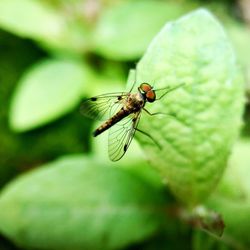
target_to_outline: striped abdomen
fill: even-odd
[[[122,108],[121,110],[117,112],[114,116],[109,119],[94,131],[94,135],[95,137],[97,136],[108,129],[115,124],[120,121],[125,117],[129,115],[130,113],[132,113],[127,110],[125,110]]]

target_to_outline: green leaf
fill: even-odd
[[[139,1],[126,1],[122,4],[112,5],[107,9],[102,12],[97,24],[96,30],[94,32],[94,39],[95,43],[94,47],[94,51],[108,58],[119,60],[130,60],[139,58],[143,53],[154,36],[167,21],[175,18],[181,15],[188,8],[180,7],[179,3],[172,2],[164,3],[164,2],[148,0],[141,0]]]
[[[207,198],[218,182],[227,164],[228,157],[239,131],[244,101],[243,94],[243,80],[237,64],[234,52],[224,30],[215,18],[207,10],[201,9],[189,14],[174,22],[168,23],[153,40],[137,67],[136,76],[137,82],[148,82],[156,88],[176,87],[181,84],[185,85],[168,94],[161,99],[152,104],[147,104],[145,108],[152,112],[162,112],[169,115],[162,115],[150,116],[144,112],[140,122],[140,129],[149,133],[161,145],[162,151],[148,138],[138,132],[138,138],[151,164],[159,170],[176,196],[183,202],[192,206]],[[159,98],[165,91],[161,90],[156,92]]]
[[[79,20],[76,11],[80,9],[79,5],[82,3],[77,3],[77,6],[64,4],[52,5],[51,1],[33,0],[0,0],[0,26],[1,28],[20,36],[33,39],[51,52],[76,54],[77,55],[87,49],[89,36],[89,30],[83,17],[85,13],[81,13],[81,19]]]
[[[162,193],[156,188],[138,176],[116,167],[111,168],[93,159],[79,156],[70,156],[54,162],[20,177],[5,188],[0,197],[0,231],[18,245],[24,248],[41,249],[114,249],[121,248],[129,244],[142,240],[151,235],[158,229],[165,217],[164,200]]]
[[[230,250],[235,249],[244,250],[244,248],[232,248],[224,243],[221,237],[213,237],[205,232],[200,230],[195,230],[197,231],[193,231],[192,240],[192,250],[215,250],[213,249],[222,250]]]
[[[214,209],[222,214],[226,225],[224,235],[224,239],[229,241],[235,249],[249,249],[250,245],[249,233],[250,231],[250,225],[249,221],[250,215],[250,181],[249,183],[250,175],[250,140],[241,140],[235,145],[231,158],[230,156],[229,165],[215,193],[208,199],[207,204],[210,207]]]
[[[70,111],[78,104],[83,92],[83,88],[89,79],[89,69],[80,62],[67,60],[51,60],[53,59],[40,62],[27,71],[18,84],[17,88],[11,101],[11,107],[9,121],[10,119],[10,125],[13,130],[20,132],[29,130],[37,127],[56,119]]]
[[[250,40],[250,31],[248,27],[248,26],[238,22],[230,22],[226,27],[230,37],[231,38],[236,51],[240,62],[244,71],[246,80],[247,82],[247,88],[250,89],[250,54],[249,45],[248,41]]]
[[[41,1],[27,0],[0,0],[0,24],[3,29],[9,30],[13,32],[18,35],[31,37],[38,38],[49,37],[53,38],[58,36],[61,31],[62,25],[62,21],[59,15],[51,8],[45,3]]]

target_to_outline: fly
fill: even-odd
[[[146,102],[151,103],[162,98],[164,96],[171,91],[183,85],[183,84],[178,85],[175,87],[168,87],[161,89],[154,90],[154,88],[148,83],[141,83],[137,93],[131,93],[132,89],[128,92],[113,93],[96,96],[83,101],[80,107],[80,111],[83,115],[96,120],[102,120],[106,121],[96,129],[93,134],[95,137],[107,130],[109,130],[108,148],[109,154],[109,158],[113,161],[118,161],[123,157],[130,145],[136,131],[140,132],[149,137],[160,149],[160,146],[156,140],[147,133],[139,129],[138,126],[142,111],[144,111],[150,115],[155,115],[161,113],[151,113],[145,108]],[[156,91],[166,89],[165,93],[161,95],[157,100],[156,95]]]

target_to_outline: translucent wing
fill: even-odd
[[[119,122],[112,126],[109,130],[109,143],[108,147],[109,153],[109,158],[113,161],[117,161],[123,157],[123,156],[126,152],[133,138],[140,119],[141,112],[140,111],[136,113],[134,113],[124,118]]]
[[[96,120],[106,120],[113,116],[124,104],[129,94],[130,93],[119,92],[121,93],[113,93],[105,94],[97,96],[87,99],[83,101],[82,102],[80,106],[80,113],[83,115]]]

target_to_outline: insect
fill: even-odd
[[[83,101],[80,107],[80,111],[83,115],[96,120],[104,120],[105,122],[96,129],[93,134],[95,137],[107,130],[109,130],[108,148],[109,154],[109,158],[113,161],[118,161],[123,157],[130,145],[136,131],[140,132],[149,137],[160,149],[161,147],[156,140],[147,133],[139,129],[138,125],[143,111],[150,115],[163,114],[159,112],[155,113],[150,113],[145,107],[146,103],[152,103],[160,99],[173,90],[183,85],[183,84],[178,85],[175,87],[170,87],[154,90],[153,86],[148,83],[141,83],[138,89],[137,93],[132,93],[135,83],[134,84],[129,92],[112,93],[95,96]],[[156,98],[156,91],[165,89],[166,91],[158,98]]]

